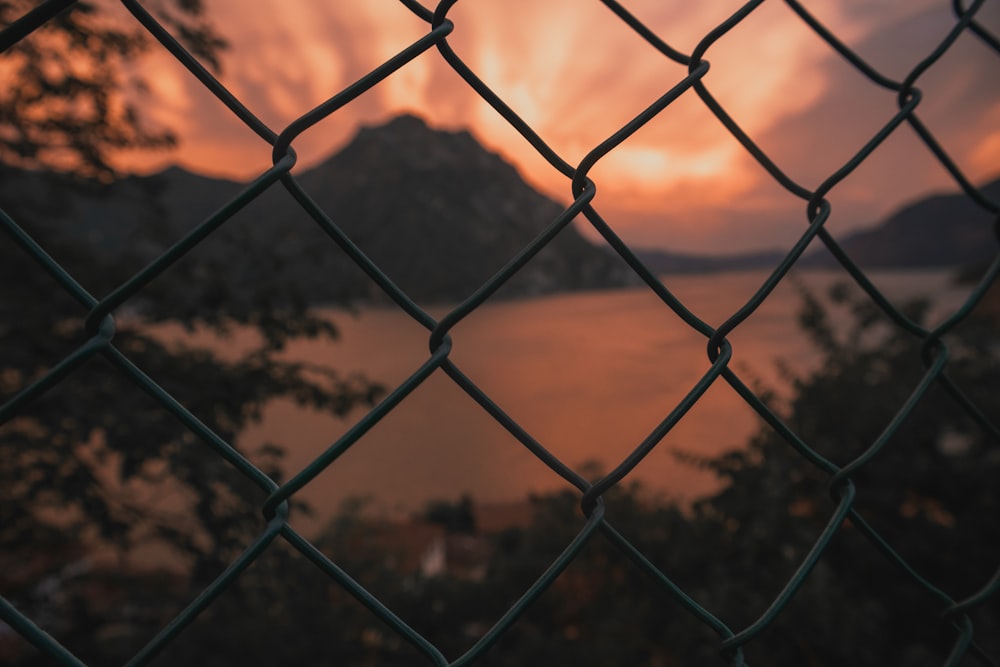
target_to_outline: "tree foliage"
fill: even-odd
[[[0,164],[19,167],[53,169],[79,177],[109,179],[115,174],[113,155],[121,150],[158,149],[174,146],[178,140],[172,128],[156,127],[148,122],[137,103],[149,87],[138,61],[151,45],[153,37],[134,21],[127,21],[120,9],[116,15],[110,2],[98,1],[79,1],[6,51],[0,64],[5,80],[12,83],[0,89]],[[159,0],[149,6],[181,42],[208,65],[218,69],[225,42],[204,17],[201,0]],[[0,25],[7,26],[36,7],[34,0],[5,0],[0,3]]]
[[[607,520],[685,593],[737,632],[756,621],[774,602],[810,550],[836,507],[829,490],[830,475],[819,471],[771,428],[764,425],[747,446],[714,459],[683,456],[684,462],[709,467],[727,482],[719,492],[683,509],[625,482],[604,495]],[[854,475],[859,513],[919,575],[956,601],[972,594],[988,582],[998,564],[996,515],[1000,461],[995,435],[962,410],[947,390],[931,390],[880,453]],[[941,615],[947,603],[890,560],[849,520],[800,588],[765,631],[744,646],[747,664],[826,666],[838,665],[943,664],[959,634]],[[567,569],[475,665],[631,665],[730,664],[718,649],[721,639],[601,534],[597,534]],[[534,497],[532,524],[487,536],[471,533],[490,544],[481,576],[463,576],[456,570],[430,577],[400,568],[378,535],[385,533],[384,521],[353,504],[337,515],[317,544],[331,559],[453,660],[471,647],[553,561],[582,526],[578,493],[566,492]],[[867,301],[839,288],[830,303],[806,294],[801,322],[816,343],[822,360],[814,372],[789,376],[791,393],[783,415],[797,435],[839,466],[847,465],[877,438],[923,376],[920,340],[887,325]],[[331,580],[295,554],[286,554],[281,580],[272,580],[262,603],[243,616],[254,629],[235,632],[210,656],[215,664],[237,664],[256,656],[264,662],[314,664],[337,658],[348,664],[412,665],[430,663]],[[950,337],[949,377],[988,415],[1000,414],[995,387],[1000,368],[995,339],[996,319],[976,316]],[[972,611],[976,646],[963,664],[979,664],[974,656],[999,657],[997,603],[988,601]],[[238,597],[212,611],[217,622],[201,625],[174,647],[176,660],[192,659],[221,624],[238,618]],[[464,502],[431,504],[425,516],[446,521]],[[236,639],[248,635],[262,638],[249,648]],[[926,308],[915,304],[908,313],[918,319]],[[450,533],[454,539],[469,539],[461,529]]]
[[[135,21],[123,22],[109,2],[79,2],[1,54],[0,65],[8,83],[0,93],[0,171],[29,167],[48,172],[1,204],[5,234],[0,242],[0,401],[5,419],[0,428],[0,595],[85,660],[98,662],[131,656],[263,529],[259,508],[266,495],[152,395],[151,385],[136,382],[111,361],[113,354],[98,351],[48,391],[12,412],[7,404],[92,339],[84,324],[89,309],[54,280],[49,270],[56,265],[98,300],[144,267],[147,259],[137,251],[110,254],[49,222],[51,210],[68,206],[66,193],[77,187],[100,191],[99,181],[115,176],[114,155],[122,149],[160,149],[176,142],[170,128],[150,127],[136,102],[145,85],[138,60],[152,39]],[[306,300],[285,284],[281,294],[252,295],[236,304],[220,303],[210,310],[199,302],[201,292],[182,290],[166,275],[116,312],[112,346],[223,441],[236,445],[246,427],[260,419],[267,404],[280,398],[336,416],[375,400],[381,389],[366,380],[281,356],[287,342],[301,337],[334,339],[337,331],[327,319],[305,309]],[[207,63],[217,66],[224,43],[205,18],[199,0],[164,0],[151,7],[166,26]],[[256,332],[254,344],[218,344],[212,349],[158,333],[153,324],[180,314],[187,329],[204,328],[224,338],[235,330]],[[283,443],[272,443],[244,454],[275,481],[281,481]],[[46,664],[46,659],[21,644],[7,652],[6,637],[0,638],[0,661]],[[0,1],[0,24],[7,25],[37,5],[27,0]],[[16,240],[25,231],[42,255]]]
[[[941,382],[936,382],[873,457],[850,476],[858,492],[854,505],[860,516],[921,576],[956,601],[971,595],[988,581],[1000,561],[997,543],[998,478],[1000,471],[996,426],[1000,403],[993,388],[1000,377],[995,318],[988,304],[944,340],[950,351],[945,374],[993,425],[976,420]],[[889,322],[867,298],[858,297],[842,286],[832,290],[828,306],[807,293],[799,320],[821,353],[822,362],[811,374],[790,377],[792,394],[786,422],[802,440],[840,468],[853,462],[879,439],[925,375],[923,342]],[[780,621],[802,646],[790,659],[803,660],[811,649],[825,658],[815,664],[892,664],[904,655],[916,663],[939,664],[958,635],[938,618],[946,604],[885,557],[857,525],[847,521],[786,619]],[[775,558],[766,568],[762,558],[749,561],[745,576],[774,591],[802,559],[833,512],[834,502],[829,496],[830,475],[819,471],[773,430],[765,428],[744,448],[707,463],[726,483],[724,490],[698,506],[699,515],[723,523],[736,545],[760,545],[749,553]],[[996,603],[981,606],[973,615],[980,642],[998,656]],[[920,322],[928,312],[926,302],[909,305],[908,316]],[[774,648],[787,652],[793,643]]]

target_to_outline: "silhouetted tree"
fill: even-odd
[[[829,492],[830,475],[819,470],[770,427],[764,425],[745,447],[709,460],[685,453],[681,461],[712,468],[726,483],[721,491],[684,509],[626,482],[604,496],[608,521],[690,597],[737,632],[755,622],[774,602],[816,541],[837,506]],[[997,568],[998,445],[991,430],[970,417],[940,386],[929,393],[874,458],[852,475],[858,512],[917,573],[958,601],[984,587]],[[767,627],[744,647],[748,664],[827,666],[838,665],[943,664],[958,634],[941,615],[946,603],[891,561],[848,520],[793,598]],[[720,638],[599,533],[551,586],[475,665],[622,665],[731,664],[719,650]],[[562,492],[533,498],[534,522],[488,538],[492,545],[482,579],[449,576],[421,578],[395,570],[382,545],[359,538],[376,533],[377,519],[367,519],[353,506],[332,523],[331,541],[319,541],[330,556],[452,660],[462,654],[499,619],[566,546],[582,526],[578,493]],[[806,294],[801,323],[819,347],[820,359],[814,372],[788,376],[790,393],[781,414],[804,442],[841,467],[874,443],[920,381],[924,371],[919,339],[887,323],[867,301],[838,287],[829,303]],[[289,641],[277,643],[269,659],[280,661],[293,644],[306,664],[339,658],[362,664],[431,664],[332,582],[326,588],[286,586],[269,598],[287,601],[287,614],[306,608],[311,623],[322,617],[339,632],[312,639],[297,632],[294,620],[284,624]],[[988,305],[949,336],[949,376],[987,417],[996,418],[1000,411],[995,385],[1000,374],[994,313]],[[972,611],[977,646],[963,664],[976,664],[977,650],[996,661],[999,615],[995,601],[989,601]],[[926,307],[915,303],[907,312],[919,321]],[[307,564],[301,576],[316,576]]]
[[[944,340],[950,348],[946,374],[995,426],[983,426],[937,382],[873,457],[852,474],[858,513],[914,570],[953,599],[960,600],[984,586],[1000,563],[996,518],[1000,496],[1000,459],[995,428],[1000,411],[996,385],[1000,375],[994,304],[999,292],[994,288],[990,301]],[[958,634],[939,617],[947,605],[892,562],[849,520],[784,615],[749,650],[779,664],[941,664]],[[693,522],[716,526],[716,541],[710,543],[717,576],[729,581],[706,598],[746,624],[766,608],[760,592],[775,596],[807,553],[835,508],[829,488],[830,479],[775,431],[766,426],[743,448],[707,463],[727,483],[721,493],[696,505]],[[870,301],[841,286],[832,290],[827,305],[807,293],[799,321],[821,352],[821,361],[812,373],[790,376],[791,399],[786,410],[788,425],[805,443],[837,466],[846,466],[875,443],[921,381],[925,371],[920,339],[891,324]],[[994,601],[973,612],[978,642],[996,660],[999,615]],[[928,304],[914,303],[905,310],[913,320],[922,321]]]
[[[139,101],[147,89],[147,79],[136,62],[151,45],[154,39],[119,7],[117,13],[109,3],[78,1],[2,53],[6,85],[0,91],[0,163],[10,166],[56,170],[75,176],[107,180],[114,175],[113,154],[120,150],[157,149],[173,146],[178,140],[171,128],[157,127],[144,116]],[[225,42],[204,17],[202,0],[159,0],[146,4],[191,52],[211,67],[218,68]],[[9,26],[40,4],[31,0],[6,0],[0,3],[0,26]]]
[[[112,339],[54,386],[29,401],[14,404],[26,389],[94,338],[84,325],[89,308],[60,285],[48,269],[65,270],[82,290],[100,299],[144,266],[133,252],[113,256],[86,242],[86,236],[48,223],[49,213],[64,206],[71,188],[101,189],[92,182],[115,176],[113,155],[119,150],[165,148],[176,141],[169,129],[149,126],[135,97],[143,91],[142,69],[134,63],[152,39],[138,24],[101,3],[78,2],[0,55],[6,84],[0,92],[0,175],[27,167],[48,172],[0,203],[4,233],[0,246],[0,506],[0,595],[81,657],[101,664],[125,660],[158,630],[241,550],[264,526],[258,508],[266,495],[152,395],[111,360],[120,353],[225,442],[237,444],[243,428],[261,418],[263,407],[279,397],[335,415],[373,401],[380,390],[366,380],[280,356],[287,341],[300,337],[335,337],[333,324],[306,309],[304,299],[289,289],[278,304],[273,294],[207,309],[196,292],[173,288],[168,278],[145,290],[131,305],[142,303],[142,317],[116,311]],[[199,0],[162,1],[152,7],[186,45],[211,65],[217,65],[223,42],[204,18]],[[256,343],[226,346],[226,354],[156,333],[153,324],[177,313],[189,315],[181,324],[225,336],[233,327],[249,327],[259,335]],[[274,480],[281,480],[281,442],[244,454]],[[9,648],[0,638],[0,662],[47,665],[47,659],[21,643]],[[38,4],[27,0],[0,1],[0,25],[8,25]],[[54,261],[49,263],[26,247],[33,244]]]

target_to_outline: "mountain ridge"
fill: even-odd
[[[510,164],[484,148],[467,132],[434,131],[416,116],[401,116],[381,126],[361,128],[348,144],[321,163],[296,175],[296,181],[331,219],[408,297],[423,303],[456,302],[465,299],[505,265],[561,214],[564,207],[533,190]],[[280,185],[276,183],[221,225],[164,276],[210,304],[263,297],[265,304],[276,305],[295,292],[314,304],[370,303],[389,299]],[[202,176],[175,166],[149,176],[130,175],[108,185],[72,187],[43,174],[6,170],[0,185],[0,207],[28,191],[36,195],[27,210],[41,200],[39,178],[62,199],[59,211],[31,217],[48,232],[67,238],[105,258],[115,258],[135,272],[238,195],[246,183]],[[621,259],[587,242],[570,223],[500,289],[500,297],[519,297],[560,291],[622,287],[636,282]],[[127,279],[129,269],[122,268],[118,280]]]
[[[995,256],[999,248],[993,231],[991,214],[978,206],[963,192],[931,194],[904,204],[877,223],[837,238],[838,245],[862,268],[885,270],[959,268],[983,265]],[[703,255],[673,252],[654,248],[637,248],[636,253],[652,271],[662,273],[708,273],[721,271],[773,269],[786,255],[787,250],[775,249],[725,255]],[[838,265],[837,261],[821,242],[814,240],[813,245],[795,264],[802,269],[832,268]],[[1000,201],[1000,178],[983,185],[980,189],[989,200]]]
[[[346,145],[321,162],[295,175],[297,181],[342,232],[411,298],[424,303],[458,302],[468,297],[558,217],[565,207],[530,188],[513,165],[481,146],[469,132],[433,130],[419,117],[404,114],[382,125],[362,127]],[[389,299],[278,183],[243,208],[166,273],[158,289],[183,290],[202,311],[235,302],[240,307],[280,308],[292,298],[312,305],[374,303]],[[2,168],[0,207],[12,205],[45,232],[113,262],[101,290],[120,284],[237,196],[248,184],[197,174],[174,165],[150,176],[128,175],[110,184],[84,186],[50,175]],[[984,263],[997,252],[990,215],[960,194],[934,194],[903,206],[877,224],[837,240],[863,269],[960,267]],[[638,285],[638,280],[612,251],[590,244],[570,223],[498,291],[501,298]],[[786,252],[779,249],[719,256],[678,253],[663,249],[635,248],[636,254],[656,273],[703,273],[774,268]],[[808,269],[834,266],[835,261],[817,241],[796,266]],[[983,186],[987,197],[1000,201],[1000,179]]]
[[[841,246],[861,267],[883,269],[926,268],[943,268],[985,264],[997,253],[998,245],[992,227],[993,217],[962,192],[931,194],[903,205],[876,224],[848,235],[838,242]],[[836,261],[825,249],[819,249],[803,258],[803,266],[832,267]],[[983,185],[980,189],[989,200],[1000,201],[1000,178]]]

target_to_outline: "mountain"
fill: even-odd
[[[363,128],[345,148],[299,180],[322,208],[332,213],[352,239],[397,282],[426,299],[451,300],[464,296],[491,276],[562,212],[563,207],[529,188],[512,165],[482,148],[468,132],[431,131],[419,118],[404,115],[378,128]],[[624,263],[589,243],[572,227],[567,227],[504,288],[507,295],[539,294],[569,289],[588,289],[625,285],[630,279]]]
[[[638,258],[655,274],[709,273],[713,272],[772,269],[784,258],[785,252],[780,250],[771,250],[725,255],[703,255],[676,253],[658,249],[642,248],[634,251]]]
[[[510,164],[482,147],[468,132],[436,131],[414,116],[401,116],[381,126],[362,128],[344,148],[315,168],[295,172],[296,180],[354,243],[412,298],[423,304],[459,301],[469,296],[558,216],[563,207],[533,190]],[[237,310],[260,312],[294,303],[299,305],[369,303],[387,298],[278,183],[224,223],[178,263],[144,289],[143,295],[178,318]],[[130,277],[239,194],[246,184],[196,174],[174,167],[150,176],[129,176],[108,184],[86,185],[48,174],[0,168],[0,205],[34,235],[51,241],[57,259],[72,271],[75,262],[100,261],[102,283],[84,286],[98,297]],[[919,268],[983,264],[997,252],[991,217],[961,194],[932,196],[905,206],[875,227],[837,239],[862,268]],[[609,288],[636,284],[637,280],[615,255],[591,244],[569,225],[499,291],[504,298],[571,290]],[[724,256],[686,255],[659,249],[637,249],[637,254],[656,273],[681,273],[773,268],[784,254],[779,250]],[[834,261],[823,247],[814,249],[800,259],[801,268],[831,267]],[[986,196],[1000,201],[1000,180],[984,187]]]
[[[344,233],[413,299],[423,303],[456,302],[469,296],[554,220],[564,208],[531,188],[511,165],[483,148],[468,132],[435,131],[415,116],[401,116],[381,126],[362,128],[344,148],[317,167],[295,174],[298,182]],[[313,304],[379,301],[386,297],[278,183],[231,218],[153,284],[183,292],[203,308],[254,302],[274,306],[301,293]],[[150,176],[130,176],[106,185],[85,186],[44,174],[5,170],[0,181],[0,208],[20,211],[28,231],[59,237],[99,256],[117,274],[108,284],[127,278],[236,196],[245,184],[202,176],[174,167]],[[618,287],[634,281],[619,258],[589,243],[570,224],[500,290],[507,297],[541,294],[558,291]]]
[[[909,269],[981,266],[992,260],[998,250],[992,216],[974,203],[963,193],[931,195],[904,206],[877,225],[837,239],[839,245],[864,269]],[[635,249],[638,257],[655,273],[706,273],[723,271],[774,269],[787,252],[778,249],[726,255],[703,255],[676,253],[654,248]],[[829,268],[838,264],[824,246],[808,250],[797,263],[798,268]],[[1000,180],[996,180],[982,187],[985,195],[994,201],[1000,201]]]
[[[933,195],[904,206],[874,227],[838,239],[839,245],[862,267],[884,269],[956,267],[985,264],[996,255],[998,248],[993,222],[995,217],[978,206],[963,193]],[[822,248],[802,258],[802,267],[832,267],[836,261],[826,249]],[[982,187],[984,195],[994,201],[1000,201],[1000,180],[996,180]]]

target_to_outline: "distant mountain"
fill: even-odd
[[[347,236],[411,297],[424,304],[463,300],[511,259],[563,210],[561,206],[529,187],[510,164],[482,147],[469,133],[437,131],[414,116],[401,116],[382,126],[362,128],[348,145],[319,166],[296,174],[296,179]],[[278,183],[249,204],[143,291],[143,295],[177,317],[226,311],[279,309],[288,304],[369,303],[387,298]],[[102,283],[84,286],[99,297],[135,273],[240,193],[246,184],[198,175],[175,167],[151,176],[130,176],[104,186],[83,185],[47,174],[0,168],[0,205],[30,232],[50,240],[58,259],[71,269],[76,261],[100,261]],[[931,196],[904,207],[878,225],[838,240],[863,268],[920,268],[976,265],[991,259],[997,248],[991,217],[961,194]],[[569,225],[501,289],[500,296],[513,297],[571,290],[609,288],[636,284],[637,280],[615,254],[591,244]],[[722,256],[686,255],[658,249],[637,249],[637,254],[656,273],[682,273],[773,268],[784,254],[779,250]],[[798,267],[831,267],[834,260],[819,247],[801,258]],[[985,186],[986,196],[1000,201],[1000,180]]]
[[[864,269],[909,269],[977,266],[986,264],[999,250],[991,215],[975,204],[963,193],[930,196],[907,205],[873,227],[847,235],[837,243]],[[774,250],[728,255],[702,255],[675,253],[658,249],[642,248],[635,251],[641,260],[655,273],[701,273],[742,270],[773,269],[783,258],[786,251]],[[838,263],[824,246],[807,252],[796,265],[801,268],[827,268]],[[985,196],[1000,202],[1000,179],[982,187]]]
[[[983,264],[992,259],[999,249],[993,226],[993,216],[978,206],[963,193],[933,195],[907,205],[892,214],[883,222],[869,229],[854,233],[838,240],[842,248],[862,267],[888,269],[954,267]],[[802,266],[831,266],[836,262],[827,250],[821,249],[803,258]],[[994,201],[1000,201],[1000,180],[995,180],[982,188],[985,195]]]
[[[725,255],[701,255],[677,253],[657,249],[641,248],[634,251],[640,260],[655,274],[704,273],[730,271],[755,270],[773,268],[781,261],[785,251],[775,250]]]
[[[362,128],[347,146],[319,166],[295,175],[299,183],[354,243],[412,298],[425,303],[458,301],[465,298],[502,267],[562,212],[563,207],[530,188],[511,165],[483,148],[468,132],[435,131],[415,116],[401,116],[380,127]],[[279,183],[235,215],[157,282],[166,283],[209,308],[253,298],[273,306],[296,294],[305,294],[311,303],[365,302],[384,298],[372,282],[300,207]],[[95,253],[122,274],[108,283],[126,278],[238,194],[244,184],[202,176],[175,167],[151,176],[131,176],[104,186],[83,187],[43,174],[5,170],[0,181],[0,208],[21,210],[29,232],[36,228]],[[589,243],[569,225],[500,291],[508,297],[572,290],[617,287],[634,281],[619,258]]]
[[[563,211],[563,207],[529,187],[511,165],[483,148],[468,132],[443,132],[431,130],[417,117],[402,116],[378,128],[363,128],[345,148],[299,180],[324,210],[329,211],[356,243],[397,282],[424,299],[453,300],[466,295],[502,267]],[[508,295],[540,294],[556,291],[620,286],[631,282],[625,263],[588,242],[570,225],[514,278],[504,292]]]

